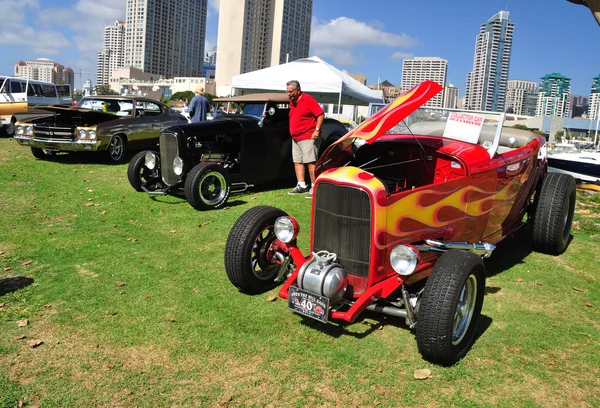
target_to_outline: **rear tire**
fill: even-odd
[[[142,185],[153,178],[157,177],[157,173],[156,168],[153,170],[148,169],[145,165],[145,157],[147,153],[152,151],[143,151],[136,154],[132,159],[129,164],[127,173],[130,184],[136,191],[140,192],[144,191]],[[158,156],[160,155],[156,152],[151,152]]]
[[[544,177],[540,188],[535,197],[532,231],[532,242],[534,250],[545,254],[558,255],[565,251],[569,243],[576,198],[576,185],[573,177],[566,174],[548,172]]]
[[[41,160],[46,160],[52,158],[56,155],[56,151],[49,151],[45,149],[39,148],[31,147],[31,151],[34,157]]]
[[[254,294],[263,293],[275,287],[278,283],[274,281],[278,274],[280,265],[271,261],[274,255],[270,251],[271,244],[275,241],[274,224],[278,217],[287,215],[284,211],[277,208],[266,206],[257,206],[245,212],[234,224],[228,236],[225,248],[225,256],[224,260],[226,273],[231,283],[243,293]]]
[[[426,283],[419,306],[417,319],[416,336],[419,351],[425,359],[431,362],[443,365],[453,365],[464,357],[474,342],[476,326],[482,309],[485,287],[485,270],[482,258],[471,252],[456,250],[450,250],[443,254],[437,262],[431,274]]]
[[[197,210],[208,210],[219,209],[225,206],[231,191],[231,183],[229,173],[220,164],[204,162],[197,165],[190,171],[186,178],[184,188],[187,201]]]

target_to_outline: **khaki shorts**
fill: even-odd
[[[317,158],[317,150],[313,139],[299,141],[297,142],[292,139],[292,157],[294,163],[312,163],[316,162]]]

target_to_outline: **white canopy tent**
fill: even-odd
[[[375,92],[348,75],[317,57],[313,57],[297,60],[292,62],[234,76],[232,80],[232,95],[241,93],[252,93],[270,91],[286,91],[286,83],[291,80],[296,80],[300,83],[302,91],[309,93],[320,103],[329,103],[341,105],[367,105],[371,103],[379,103],[383,102],[382,98]]]

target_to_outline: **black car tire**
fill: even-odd
[[[143,151],[136,154],[131,160],[128,167],[127,174],[130,184],[136,191],[141,192],[143,191],[142,186],[144,183],[157,176],[157,169],[149,170],[145,165],[145,157],[147,153],[153,153],[157,156],[159,156],[158,152],[148,151]]]
[[[55,151],[49,151],[45,149],[33,147],[31,147],[31,151],[33,156],[38,159],[45,160],[53,157],[57,154],[56,153]]]
[[[197,210],[208,210],[219,209],[225,206],[231,191],[231,182],[229,174],[220,164],[205,162],[197,165],[190,171],[186,178],[184,188],[186,200]]]
[[[4,126],[4,132],[7,137],[13,137],[15,134],[16,123],[16,119],[15,118],[11,118],[11,120],[9,124]]]
[[[320,158],[325,151],[328,147],[347,133],[346,129],[337,121],[333,122],[325,121],[322,126],[321,134],[315,145],[317,148],[318,153],[317,158]]]
[[[576,183],[572,176],[565,174],[549,172],[544,176],[534,201],[534,210],[532,230],[532,242],[534,250],[545,254],[556,255],[563,253],[568,246],[576,199]]]
[[[280,264],[271,262],[269,249],[276,238],[274,231],[274,223],[278,217],[287,215],[284,211],[277,208],[266,206],[257,206],[246,211],[234,224],[228,236],[225,247],[225,255],[224,260],[226,273],[231,283],[243,293],[254,294],[264,293],[278,285],[273,279],[278,275]]]
[[[108,160],[112,163],[118,164],[124,162],[126,155],[126,144],[127,144],[125,136],[120,134],[115,134],[117,135],[113,135],[107,147],[107,152]]]
[[[463,357],[471,347],[475,338],[475,332],[482,307],[485,288],[485,270],[482,258],[471,252],[456,250],[450,250],[440,257],[426,283],[423,294],[419,304],[417,320],[416,337],[418,348],[423,357],[431,362],[443,365],[453,365]]]

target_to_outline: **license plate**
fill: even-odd
[[[329,298],[313,294],[300,289],[294,286],[289,286],[288,307],[295,312],[322,322],[326,323],[328,318]]]
[[[45,149],[48,150],[58,150],[58,146],[57,144],[47,143],[44,146]]]

